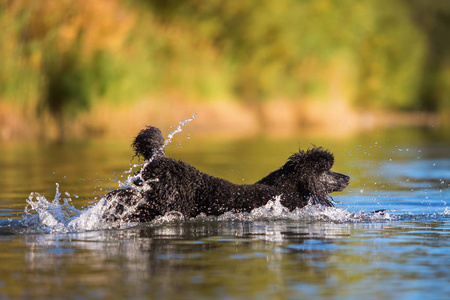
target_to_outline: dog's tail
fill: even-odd
[[[141,130],[134,140],[132,144],[136,156],[142,156],[146,160],[150,159],[156,155],[164,155],[164,138],[159,128],[148,126],[145,129]]]

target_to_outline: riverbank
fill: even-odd
[[[436,113],[363,110],[357,110],[344,103],[297,102],[281,100],[276,100],[256,105],[242,103],[234,101],[218,101],[203,103],[179,101],[175,99],[168,99],[164,101],[142,101],[127,105],[122,104],[114,107],[106,104],[98,104],[89,111],[74,118],[58,122],[48,115],[37,117],[35,113],[21,110],[11,105],[0,104],[0,140],[34,139],[39,138],[54,140],[62,137],[68,139],[105,136],[110,137],[124,137],[133,135],[146,125],[152,125],[167,129],[177,126],[181,121],[197,113],[195,120],[189,124],[191,131],[199,135],[241,136],[246,137],[259,135],[282,136],[301,135],[346,136],[364,131],[379,128],[406,126],[419,126],[437,128],[442,127],[444,116]]]

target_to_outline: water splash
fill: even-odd
[[[31,193],[29,197],[26,201],[27,205],[24,210],[25,214],[23,221],[23,225],[26,227],[33,228],[39,231],[63,231],[65,226],[64,222],[74,216],[78,215],[81,212],[72,205],[72,201],[69,194],[65,192],[66,198],[61,199],[61,194],[59,190],[59,184],[56,182],[56,190],[54,199],[50,202],[46,198],[38,193]],[[63,203],[60,203],[62,199]]]
[[[51,202],[44,196],[37,193],[31,193],[27,201],[27,205],[25,209],[25,214],[20,225],[16,228],[18,232],[35,233],[57,233],[78,232],[119,228],[126,228],[138,225],[136,223],[120,221],[114,222],[104,222],[103,215],[108,206],[108,204],[105,199],[100,199],[97,203],[82,210],[78,210],[72,205],[72,201],[70,197],[61,199],[61,194],[59,191],[59,185],[57,182],[55,196]]]
[[[70,197],[66,192],[67,198],[62,198],[59,189],[59,184],[56,184],[55,198],[51,202],[37,193],[31,193],[27,201],[26,213],[21,226],[27,228],[28,232],[53,233],[62,233],[123,228],[127,228],[139,225],[139,223],[119,220],[115,222],[106,222],[103,217],[105,211],[112,202],[101,199],[93,205],[82,210],[78,210],[72,205]],[[290,211],[280,203],[281,197],[276,197],[262,207],[256,208],[248,213],[236,213],[228,212],[218,216],[207,216],[203,214],[191,219],[195,221],[227,221],[231,220],[248,221],[267,220],[271,221],[278,220],[285,220],[309,222],[353,222],[389,220],[394,220],[399,217],[386,213],[367,213],[363,212],[351,213],[344,209],[317,205],[310,205]],[[158,217],[149,224],[149,226],[189,220],[179,212],[170,212],[162,216]],[[125,209],[133,209],[134,205]]]
[[[190,122],[196,118],[197,114],[196,113],[192,115],[192,117],[180,122],[178,128],[170,133],[169,134],[163,146],[163,149],[171,142],[175,134],[176,134],[182,131],[182,127],[186,124]]]
[[[67,197],[62,199],[58,183],[56,183],[56,190],[54,199],[50,201],[45,197],[37,193],[31,193],[27,200],[27,206],[25,207],[22,225],[32,231],[43,232],[70,232],[117,228],[124,228],[137,225],[136,223],[122,221],[112,222],[105,222],[103,219],[104,212],[112,205],[102,198],[95,204],[81,211],[77,209],[72,205],[72,201],[69,194],[65,193]],[[148,160],[141,164],[134,164],[129,170],[124,172],[124,174],[130,174],[124,182],[119,182],[119,188],[131,188],[139,193],[143,193],[151,187],[148,184],[136,185],[136,181],[145,182],[142,176],[142,172],[151,161],[155,158],[156,153]],[[175,135],[182,131],[183,126],[196,118],[197,114],[193,114],[192,117],[180,122],[177,128],[173,131],[169,133],[161,150],[170,143]],[[134,209],[140,203],[135,203],[135,205],[124,208],[128,210]],[[120,201],[113,197],[109,202]],[[159,181],[156,177],[154,181]]]
[[[307,206],[290,211],[281,204],[281,197],[276,197],[272,200],[268,201],[268,203],[261,207],[253,209],[250,213],[245,213],[237,214],[229,213],[218,217],[219,220],[236,219],[252,221],[257,220],[286,220],[312,222],[326,221],[327,222],[337,222],[341,223],[348,222],[374,221],[387,220],[387,221],[396,219],[393,215],[384,212],[374,213],[370,213],[362,212],[352,213],[342,208],[308,204]]]

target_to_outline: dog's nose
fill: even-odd
[[[350,181],[350,177],[345,175],[346,176],[341,177],[338,181],[334,191],[338,192],[342,191],[349,185]]]
[[[350,176],[343,174],[339,174],[342,176],[341,179],[341,190],[343,190],[349,185],[350,181]]]
[[[344,175],[344,180],[346,183],[347,186],[350,182],[350,176]]]

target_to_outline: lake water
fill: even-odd
[[[350,175],[351,183],[345,191],[335,195],[336,208],[309,207],[289,213],[275,201],[249,214],[229,214],[215,218],[200,217],[189,221],[171,214],[148,224],[121,224],[119,228],[111,228],[94,215],[100,196],[125,181],[132,164],[139,163],[133,156],[128,140],[89,140],[60,143],[0,143],[0,299],[249,299],[450,299],[450,139],[443,132],[420,129],[402,129],[370,132],[348,138],[335,139],[314,137],[234,139],[224,138],[200,138],[186,128],[166,147],[168,156],[181,159],[208,173],[239,183],[252,183],[283,164],[289,155],[312,144],[324,146],[335,153],[336,163],[333,170]],[[384,208],[386,213],[371,213]]]

